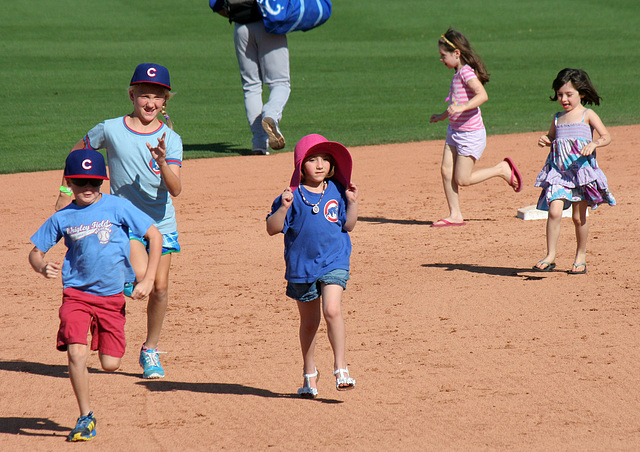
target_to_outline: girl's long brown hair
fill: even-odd
[[[475,53],[466,37],[461,33],[450,27],[444,34],[444,38],[440,38],[438,43],[449,52],[453,52],[456,49],[460,51],[460,57],[463,63],[467,64],[473,68],[479,80],[483,85],[489,82],[490,75],[480,57]]]

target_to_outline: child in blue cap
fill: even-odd
[[[158,343],[168,303],[169,273],[172,253],[180,252],[175,211],[172,201],[182,191],[181,170],[183,150],[181,137],[173,131],[166,110],[166,104],[171,96],[171,86],[168,68],[157,64],[143,63],[136,67],[130,82],[129,97],[133,104],[133,110],[130,114],[105,121],[95,126],[72,148],[106,149],[112,194],[128,200],[151,217],[163,237],[163,247],[161,260],[147,307],[147,335],[140,352],[139,362],[143,370],[143,378],[162,378],[165,374],[159,360]],[[142,277],[148,258],[148,246],[143,237],[131,234],[130,261],[139,282]],[[58,210],[70,202],[70,191],[63,179],[56,208]],[[159,119],[160,114],[166,119],[166,124]]]
[[[50,217],[30,239],[34,245],[29,255],[29,262],[35,271],[52,280],[62,273],[63,291],[62,305],[59,310],[60,323],[57,339],[57,349],[68,353],[69,374],[80,411],[76,426],[68,436],[67,441],[87,441],[96,436],[96,421],[90,406],[87,333],[92,330],[91,350],[98,350],[102,368],[106,371],[117,371],[125,350],[125,301],[123,290],[124,282],[131,278],[133,272],[128,261],[129,238],[128,231],[144,237],[149,243],[149,257],[142,277],[130,296],[139,300],[151,292],[160,260],[162,237],[150,218],[126,200],[99,192],[103,181],[108,179],[104,158],[98,151],[87,149],[72,151],[67,157],[64,173],[66,181],[74,196],[73,202]],[[62,237],[67,248],[63,264],[45,261],[45,255]]]

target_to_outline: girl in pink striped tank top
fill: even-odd
[[[503,178],[517,193],[522,190],[522,176],[509,156],[494,166],[473,171],[475,162],[480,158],[486,146],[486,133],[479,106],[489,99],[483,85],[489,81],[489,75],[482,61],[472,49],[467,39],[462,33],[450,28],[441,37],[438,43],[440,58],[447,68],[455,70],[447,102],[448,106],[444,113],[431,115],[430,122],[434,123],[449,118],[449,124],[444,149],[441,170],[445,194],[449,209],[449,215],[431,225],[433,227],[460,226],[466,225],[459,204],[459,187],[473,185],[495,177]]]

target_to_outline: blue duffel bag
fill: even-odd
[[[331,14],[332,6],[330,0],[256,0],[259,6],[263,17],[263,21],[267,32],[275,34],[286,34],[295,31],[307,31],[319,26],[328,20]]]

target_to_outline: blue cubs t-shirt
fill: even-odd
[[[45,253],[64,237],[64,243],[68,249],[64,259],[62,274],[63,288],[69,287],[100,296],[108,296],[122,292],[125,282],[135,280],[135,275],[128,260],[130,248],[128,231],[143,237],[153,223],[152,219],[134,206],[127,200],[102,193],[101,199],[86,207],[78,206],[74,203],[55,213],[45,222],[31,238],[32,243],[41,251]]]
[[[293,202],[287,213],[283,230],[285,246],[284,254],[286,265],[285,279],[290,282],[297,283],[310,283],[329,272],[336,269],[349,270],[351,247],[351,242],[348,232],[342,228],[346,221],[346,201],[344,189],[338,184],[329,179],[324,195],[310,192],[301,186],[294,192]],[[314,214],[311,206],[305,203],[301,195],[301,190],[304,190],[304,196],[310,204],[318,203],[319,212]],[[281,195],[273,202],[270,216],[281,206]]]
[[[127,199],[153,219],[155,225],[163,235],[177,231],[175,212],[171,197],[160,174],[160,170],[146,145],[157,146],[158,140],[166,132],[165,142],[166,146],[166,164],[182,165],[183,149],[181,137],[163,123],[158,129],[150,133],[135,132],[126,125],[125,116],[107,120],[91,129],[84,138],[85,145],[95,150],[106,148],[111,190],[111,194]]]

